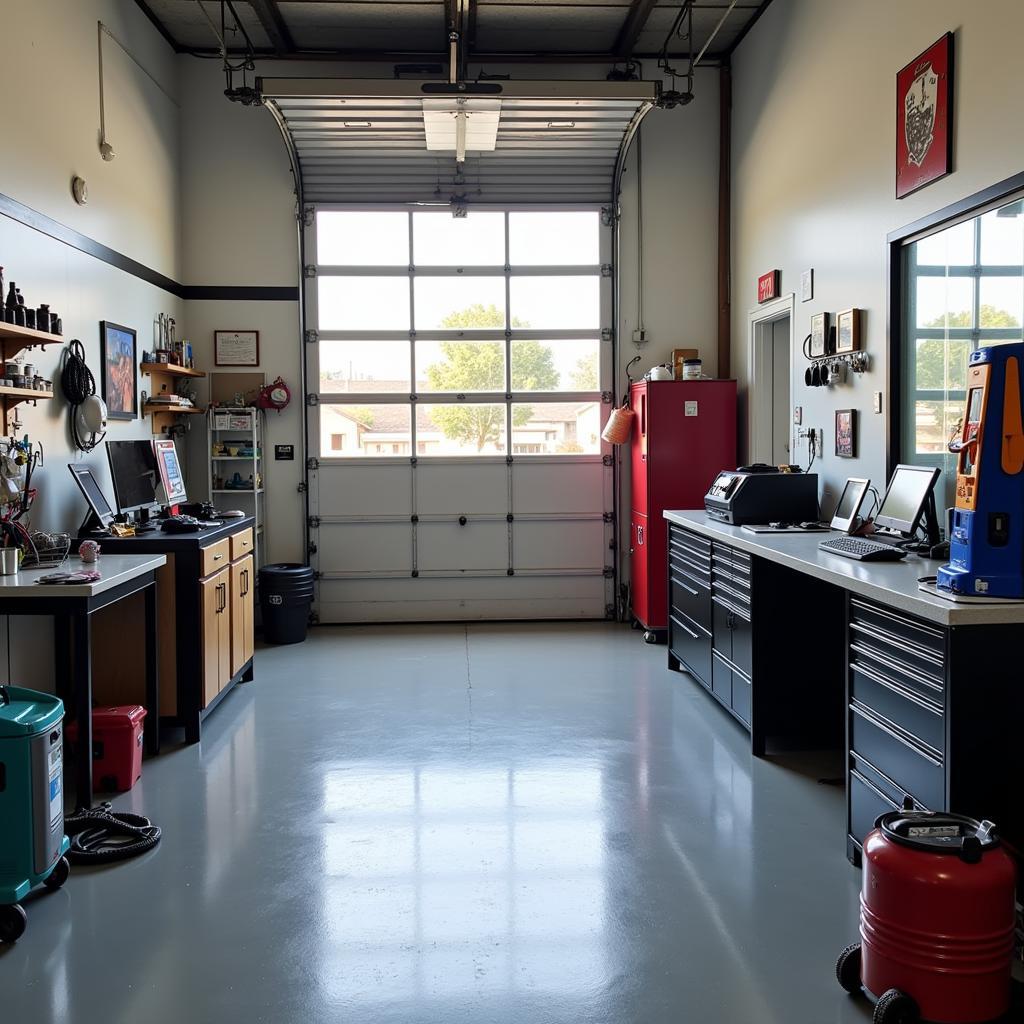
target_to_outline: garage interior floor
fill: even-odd
[[[747,737],[690,678],[666,671],[666,648],[645,646],[636,632],[609,623],[317,628],[303,646],[260,649],[255,682],[238,688],[208,720],[200,746],[169,746],[117,806],[144,812],[165,828],[161,846],[144,858],[111,867],[75,870],[65,890],[29,900],[26,937],[0,956],[5,1021],[74,1024],[105,1021],[104,1007],[118,1007],[117,1021],[298,1024],[349,1022],[552,1024],[702,1021],[771,1024],[868,1021],[870,1006],[842,994],[832,976],[835,955],[855,935],[859,872],[844,859],[844,792],[817,779],[841,771],[841,755],[751,759]]]

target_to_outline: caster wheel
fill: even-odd
[[[18,940],[25,931],[27,923],[27,916],[20,904],[13,904],[0,907],[0,943],[12,943]]]
[[[656,644],[658,640],[656,632],[650,630],[644,631],[643,639],[646,644]]]
[[[855,994],[861,992],[861,944],[857,942],[847,946],[838,957],[836,964],[836,976],[840,986],[848,993]]]
[[[897,989],[890,989],[881,996],[875,1006],[872,1020],[873,1024],[916,1024],[920,1019],[917,1005],[911,997]]]
[[[61,857],[56,864],[52,872],[46,879],[44,885],[51,890],[56,890],[61,888],[66,882],[70,874],[70,864],[66,857]]]

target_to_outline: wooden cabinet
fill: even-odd
[[[238,673],[253,655],[254,647],[254,632],[253,575],[253,556],[247,555],[231,564],[231,598],[230,605],[231,627],[231,675]]]
[[[231,635],[229,587],[231,580],[230,570],[226,568],[200,582],[202,617],[203,687],[204,707],[209,705],[231,678]]]

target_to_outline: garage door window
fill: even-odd
[[[316,383],[319,387],[319,455],[324,459],[599,455],[603,421],[602,372],[609,372],[610,358],[603,360],[602,326],[608,280],[601,267],[602,226],[600,210],[480,210],[457,218],[445,210],[317,210],[315,221],[316,283],[312,313],[317,332]]]

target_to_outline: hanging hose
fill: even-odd
[[[61,379],[61,388],[66,399],[71,406],[71,431],[75,444],[80,451],[89,452],[96,448],[105,436],[105,432],[98,435],[94,433],[87,439],[82,437],[79,431],[79,408],[90,397],[96,394],[95,379],[86,362],[84,346],[80,340],[74,338],[62,354]]]
[[[95,808],[78,812],[65,818],[65,832],[71,842],[68,858],[74,863],[97,864],[113,862],[141,855],[157,845],[161,837],[161,829],[144,816],[125,812],[113,812],[109,801]]]

